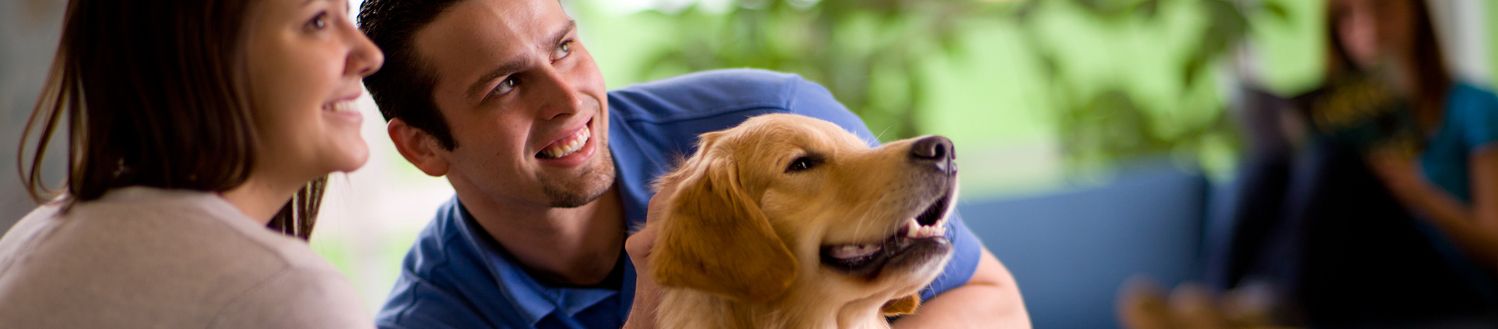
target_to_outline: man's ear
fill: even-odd
[[[798,264],[785,242],[776,235],[772,226],[755,201],[748,196],[739,184],[732,162],[726,159],[706,159],[702,151],[680,169],[690,172],[675,174],[671,178],[680,179],[669,197],[658,239],[650,260],[651,273],[662,286],[690,288],[733,299],[758,302],[769,301],[782,295],[795,279]]]
[[[390,121],[387,125],[387,132],[399,153],[407,160],[423,172],[433,177],[445,175],[448,170],[448,162],[442,153],[446,151],[436,139],[424,130],[408,125],[402,120],[397,118]]]

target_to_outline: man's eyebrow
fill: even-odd
[[[554,32],[550,39],[551,43],[547,45],[539,45],[545,47],[554,47],[560,44],[565,37],[571,33],[576,30],[576,25],[575,20],[569,20],[567,24],[563,28]],[[542,48],[548,50],[548,49]]]
[[[498,66],[488,71],[475,81],[468,89],[467,96],[471,98],[477,97],[483,91],[489,82],[500,77],[511,74],[520,70],[523,66],[523,58],[517,56],[502,63]]]
[[[500,77],[511,74],[520,70],[524,65],[523,59],[518,56],[517,57],[506,61],[493,69],[489,70],[474,82],[468,89],[467,96],[471,98],[477,97],[483,91],[489,82]],[[552,40],[550,47],[561,43],[562,39],[576,29],[576,25],[575,20],[570,20],[564,28],[559,30],[548,40]]]

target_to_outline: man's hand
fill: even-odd
[[[983,247],[978,267],[970,280],[962,286],[954,288],[923,302],[914,314],[904,316],[893,324],[894,328],[1031,328],[1030,321],[1017,285],[1011,273],[987,249]]]
[[[655,313],[660,297],[659,290],[650,271],[649,262],[650,256],[657,237],[658,225],[651,225],[660,221],[665,215],[664,200],[674,193],[675,185],[663,186],[648,203],[646,224],[642,230],[633,234],[627,239],[625,248],[636,270],[636,290],[630,314],[624,326],[628,329],[650,329],[655,328]]]

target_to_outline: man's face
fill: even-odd
[[[457,189],[475,191],[497,203],[543,207],[577,207],[591,202],[607,191],[614,179],[614,168],[607,145],[608,127],[606,93],[601,73],[577,36],[576,26],[555,0],[467,0],[448,9],[413,37],[418,55],[436,79],[432,95],[458,146],[451,150],[439,150],[437,155],[448,163],[448,177]]]

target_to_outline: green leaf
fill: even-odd
[[[1146,20],[1152,20],[1157,19],[1161,3],[1161,0],[1146,0],[1138,3],[1134,6],[1133,12],[1140,17]]]
[[[1261,9],[1270,16],[1278,20],[1282,23],[1291,21],[1292,16],[1291,11],[1282,3],[1278,1],[1266,1],[1268,0],[1262,2]]]
[[[1200,50],[1189,54],[1182,66],[1181,77],[1181,81],[1182,85],[1188,87],[1182,89],[1190,89],[1189,86],[1194,86],[1198,78],[1202,73],[1206,67],[1209,55],[1205,52]]]

